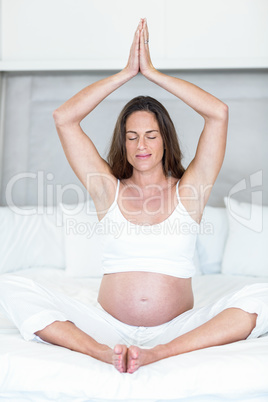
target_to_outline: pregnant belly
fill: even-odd
[[[125,273],[105,274],[102,280],[99,293],[98,300],[102,307],[110,314],[119,320],[129,325],[138,326],[154,326],[162,324],[169,321],[193,307],[193,296],[190,278],[184,279],[155,273],[141,272],[123,272]]]

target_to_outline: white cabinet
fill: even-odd
[[[189,0],[181,2],[174,0],[168,0],[166,12],[166,59],[171,67],[177,66],[191,68],[223,68],[268,67],[268,0]],[[178,6],[180,2],[182,7]]]
[[[268,0],[88,0],[1,0],[1,47],[0,70],[79,70],[122,69],[126,63],[130,46],[134,32],[140,17],[147,17],[150,30],[150,48],[154,65],[160,69],[237,68],[268,68]]]

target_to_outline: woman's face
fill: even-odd
[[[126,119],[126,142],[127,160],[134,168],[140,171],[146,171],[157,168],[162,168],[162,161],[164,149],[163,141],[158,124],[154,114],[146,111],[138,111],[133,113]]]

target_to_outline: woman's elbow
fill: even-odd
[[[64,117],[62,113],[59,109],[57,109],[53,111],[53,117],[56,127],[58,127],[64,125],[65,121]]]
[[[228,123],[229,114],[229,110],[228,105],[221,101],[218,101],[213,107],[210,111],[210,112],[206,117],[205,115],[205,120],[208,121],[224,124]]]
[[[228,105],[222,102],[221,101],[221,106],[219,108],[218,113],[218,117],[219,119],[224,121],[228,121],[229,115],[229,109]]]
[[[60,108],[57,109],[53,111],[53,116],[55,124],[57,128],[64,128],[69,127],[80,124],[80,121],[74,120],[74,119],[67,111],[63,110]]]

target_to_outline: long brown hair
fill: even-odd
[[[116,123],[110,148],[107,159],[114,176],[121,180],[129,178],[132,176],[133,168],[127,159],[126,144],[126,123],[127,119],[133,112],[140,111],[145,111],[153,113],[158,123],[164,146],[164,152],[162,161],[164,174],[167,176],[171,175],[173,177],[180,179],[185,171],[181,162],[182,156],[175,128],[169,114],[163,105],[155,99],[149,96],[138,96],[127,103],[121,112]]]

